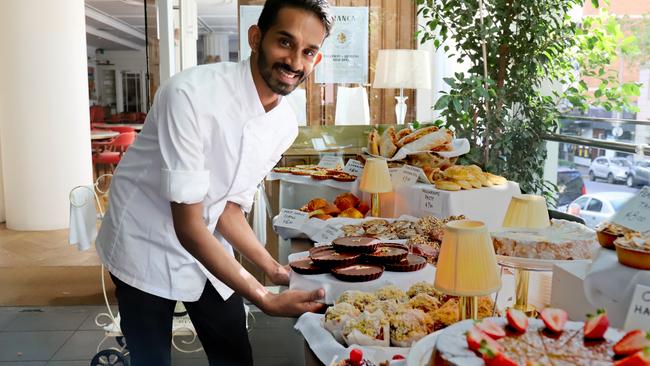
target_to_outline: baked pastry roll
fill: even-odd
[[[380,155],[384,157],[389,158],[393,157],[398,147],[394,144],[397,139],[395,129],[393,126],[389,126],[384,132],[381,137],[379,147],[379,151]]]
[[[367,148],[369,154],[377,156],[379,155],[379,141],[380,139],[377,130],[373,129],[369,134],[368,139],[368,144]]]
[[[396,133],[396,139],[395,144],[397,145],[400,139],[412,133],[414,131],[410,128],[404,128]]]
[[[445,151],[450,149],[450,145],[453,138],[453,133],[449,130],[443,128],[425,135],[411,142],[405,144],[401,147],[411,151],[415,152],[422,151]]]
[[[397,147],[400,148],[405,145],[415,141],[420,138],[428,134],[438,131],[440,129],[436,126],[430,126],[423,128],[419,129],[403,137],[398,140]]]
[[[354,319],[349,319],[346,323],[343,329],[343,337],[347,345],[351,345],[356,344],[362,346],[379,346],[388,347],[390,344],[390,324],[388,319],[382,311],[378,310],[374,312],[364,312],[358,317]]]

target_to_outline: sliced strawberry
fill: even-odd
[[[471,329],[466,332],[466,337],[469,349],[478,353],[484,340],[491,348],[499,351],[503,350],[501,345],[500,345],[492,338],[480,330],[476,327],[472,327]]]
[[[558,333],[563,331],[564,326],[568,319],[568,315],[567,312],[561,309],[553,308],[545,308],[541,313],[541,317],[543,321],[547,328],[553,332]]]
[[[625,358],[614,363],[614,366],[650,366],[650,348],[645,348],[645,349],[637,352],[632,355]]]
[[[393,360],[402,360],[406,358],[400,354],[397,354],[393,356],[392,359]]]
[[[361,364],[363,357],[363,352],[359,349],[354,348],[350,351],[349,360],[352,365],[361,365]]]
[[[506,313],[506,316],[509,326],[516,330],[518,332],[525,332],[528,325],[528,317],[522,312],[513,308],[509,308]]]
[[[598,309],[596,315],[589,314],[587,315],[588,319],[585,323],[583,329],[584,334],[584,338],[591,339],[602,339],[609,326],[609,321],[605,309]]]
[[[500,350],[496,349],[491,346],[485,341],[483,341],[479,350],[481,354],[483,360],[487,366],[518,366],[518,364],[507,356]]]
[[[476,323],[475,325],[477,328],[495,340],[505,337],[506,335],[504,328],[489,320],[484,320]]]
[[[633,354],[647,347],[650,347],[650,334],[643,331],[637,329],[628,332],[614,345],[613,349],[615,354],[624,356]]]

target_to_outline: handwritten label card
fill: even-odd
[[[615,223],[636,231],[643,232],[650,231],[650,187],[644,186],[637,194],[624,204],[618,212],[614,214],[611,221]]]
[[[319,150],[324,150],[326,149],[326,145],[324,140],[321,138],[312,138],[311,140],[314,150],[321,151]]]
[[[343,160],[340,156],[328,155],[324,155],[320,160],[318,166],[323,168],[330,169],[335,169],[344,167]]]
[[[343,236],[343,231],[339,228],[333,226],[328,223],[323,229],[314,235],[313,240],[318,243],[322,243],[324,242],[328,243],[337,238]]]
[[[421,169],[413,166],[406,165],[400,168],[394,168],[397,169],[393,171],[389,170],[391,176],[391,180],[394,187],[398,187],[404,185],[411,185],[415,184],[418,180]]]
[[[308,218],[308,213],[297,210],[288,209],[282,208],[280,212],[276,226],[280,227],[284,227],[293,229],[300,230],[301,228]]]
[[[422,168],[414,166],[408,165],[406,165],[402,168],[404,169],[412,174],[413,174],[417,176],[416,180],[421,182],[428,183],[429,183],[428,179],[425,174]]]
[[[442,192],[431,189],[421,189],[420,209],[439,217],[444,215],[444,196]]]
[[[624,325],[624,330],[641,329],[646,331],[650,331],[650,287],[642,285],[636,285],[636,287],[628,311]]]
[[[351,174],[355,176],[361,176],[362,172],[363,172],[364,166],[360,161],[353,159],[349,159],[347,163],[344,168],[344,172]]]

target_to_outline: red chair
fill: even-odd
[[[91,123],[95,123],[103,121],[105,117],[105,112],[104,107],[98,105],[94,105],[90,107],[90,119]]]
[[[93,163],[96,168],[97,173],[99,165],[109,166],[111,174],[112,173],[116,165],[120,162],[121,158],[128,148],[135,140],[135,132],[134,131],[122,133],[110,141],[104,142],[96,142],[92,143],[93,151]]]
[[[127,126],[111,126],[107,129],[117,132],[122,133],[135,132],[134,128]]]

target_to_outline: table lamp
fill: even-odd
[[[527,194],[513,196],[510,203],[504,218],[503,225],[504,228],[517,228],[540,229],[550,226],[550,221],[547,207],[545,199],[542,196]],[[534,316],[536,312],[535,308],[528,304],[528,295],[530,275],[530,271],[520,268],[515,268],[515,303],[514,308],[522,311],[528,315]]]
[[[396,119],[396,124],[403,124],[407,111],[406,98],[403,94],[403,89],[431,89],[431,63],[430,52],[423,50],[399,49],[387,49],[383,50],[379,50],[375,70],[373,85],[374,88],[392,89],[400,88],[400,96],[396,98],[397,102],[395,107]]]
[[[371,216],[376,217],[381,217],[380,206],[379,193],[384,193],[391,192],[393,188],[387,162],[385,159],[377,158],[370,158],[366,160],[360,181],[359,189],[364,192],[371,193]]]
[[[486,226],[483,222],[466,220],[448,222],[444,229],[444,237],[442,243],[437,265],[434,287],[446,294],[460,297],[459,306],[459,312],[461,320],[478,318],[478,296],[484,296],[499,290],[501,286],[501,280],[492,241]]]

